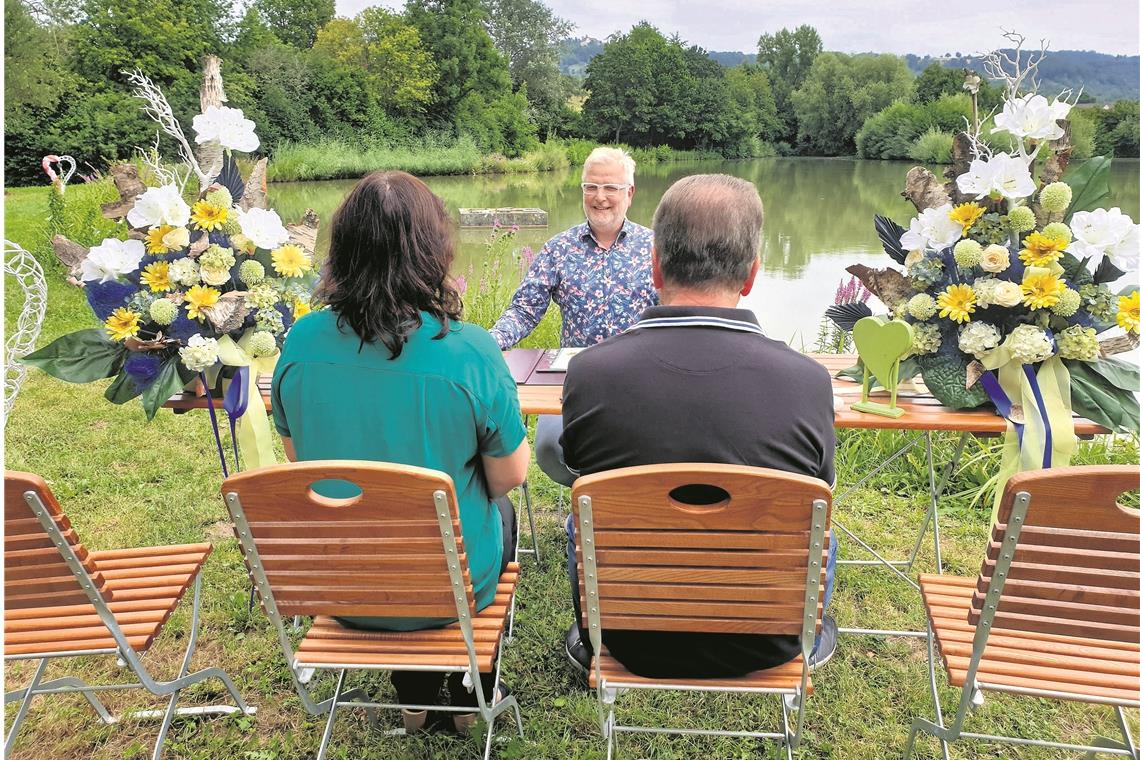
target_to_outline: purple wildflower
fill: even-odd
[[[521,255],[526,262],[528,266],[532,263],[535,257],[535,254],[531,246],[523,246],[520,251]]]
[[[455,279],[455,288],[461,297],[466,291],[468,286],[466,276],[460,276]]]

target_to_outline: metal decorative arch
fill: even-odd
[[[4,274],[16,280],[23,295],[23,302],[17,323],[7,338],[5,348],[4,404],[3,423],[4,427],[27,372],[27,367],[18,360],[33,350],[45,317],[47,298],[47,286],[42,268],[33,255],[15,243],[5,240]]]

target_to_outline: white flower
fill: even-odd
[[[963,353],[976,355],[986,350],[994,348],[998,345],[1001,339],[1000,333],[996,327],[986,322],[977,321],[968,323],[959,333],[958,346]]]
[[[911,221],[910,229],[902,235],[900,241],[903,248],[912,250],[925,248],[935,251],[939,251],[952,245],[961,238],[963,228],[961,224],[950,219],[952,204],[948,203],[936,208],[928,208]]]
[[[220,268],[200,267],[199,274],[204,283],[211,286],[222,286],[230,280],[230,271],[225,268]]]
[[[1032,325],[1022,324],[1015,327],[1009,334],[1003,344],[1009,349],[1011,359],[1020,364],[1031,364],[1043,361],[1053,354],[1053,342],[1042,328]]]
[[[192,286],[198,283],[199,279],[199,266],[193,259],[187,258],[180,258],[171,262],[168,273],[171,280],[179,284],[186,286]]]
[[[999,273],[1007,269],[1010,265],[1010,255],[1007,248],[996,244],[992,244],[983,249],[980,267],[985,271],[991,273]]]
[[[1002,152],[988,160],[976,159],[971,162],[969,171],[956,179],[958,187],[963,194],[974,195],[977,200],[993,194],[1011,200],[1026,198],[1036,190],[1036,186],[1030,174],[1027,163],[1020,158]]]
[[[977,308],[984,309],[992,305],[995,290],[999,281],[995,278],[991,277],[979,277],[974,281],[973,286],[974,291],[977,301]]]
[[[102,244],[91,248],[87,256],[81,263],[81,279],[85,282],[97,280],[102,284],[137,270],[145,253],[145,247],[142,241],[130,239],[123,241],[108,237]]]
[[[1056,98],[1051,105],[1045,97],[1038,95],[1028,95],[1005,101],[1001,113],[995,116],[992,132],[1007,131],[1016,137],[1043,140],[1056,140],[1063,136],[1064,130],[1056,121],[1067,118],[1071,105]]]
[[[176,227],[183,227],[189,222],[190,208],[181,196],[180,192],[174,184],[148,188],[137,200],[127,216],[128,223],[135,228],[165,225]]]
[[[218,359],[218,349],[217,340],[212,338],[204,338],[200,333],[189,338],[187,345],[179,350],[180,358],[183,364],[188,369],[195,372],[202,372],[215,364]]]
[[[196,134],[195,142],[199,144],[214,141],[220,143],[222,147],[243,152],[252,152],[258,148],[259,140],[254,131],[256,126],[253,121],[245,118],[241,109],[213,106],[207,107],[204,113],[193,117],[192,126]]]
[[[1019,284],[1009,281],[1003,280],[999,280],[994,288],[990,299],[993,305],[1008,307],[1014,307],[1021,303],[1023,294]]]
[[[245,212],[237,211],[242,234],[248,238],[259,248],[271,250],[279,247],[288,241],[289,233],[282,223],[280,218],[275,211],[255,208]]]
[[[1130,271],[1140,268],[1140,233],[1129,215],[1121,213],[1118,206],[1108,210],[1098,209],[1091,212],[1081,211],[1073,215],[1070,226],[1074,239],[1066,249],[1079,258],[1091,258],[1090,266],[1097,266],[1100,256],[1107,256],[1113,264]]]
[[[179,250],[189,245],[189,230],[185,227],[177,227],[163,236],[162,241],[163,246],[172,250]]]

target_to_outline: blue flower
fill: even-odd
[[[221,231],[211,231],[209,234],[209,243],[217,245],[226,248],[232,247],[230,241],[230,236]]]
[[[162,363],[160,357],[147,353],[132,352],[124,364],[124,370],[131,378],[137,389],[144,390],[149,387],[157,377]]]
[[[279,302],[280,303],[275,304],[275,309],[282,315],[282,322],[284,326],[284,330],[288,331],[294,321],[291,309],[284,304]]]
[[[196,321],[188,319],[184,314],[180,313],[166,330],[167,335],[185,342],[193,335],[198,334],[202,331],[202,326]]]
[[[122,283],[113,280],[105,283],[90,281],[86,283],[85,289],[88,302],[100,321],[105,321],[115,309],[123,307],[127,301],[137,290],[137,285]]]

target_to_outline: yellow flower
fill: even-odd
[[[152,292],[164,292],[172,290],[173,286],[169,276],[169,263],[165,261],[153,262],[145,268],[140,276],[140,281],[145,285],[149,287]]]
[[[147,233],[145,243],[147,252],[151,254],[158,255],[169,253],[172,249],[165,244],[163,239],[167,234],[175,229],[172,225],[159,225],[151,228]]]
[[[298,299],[294,301],[293,308],[293,316],[294,320],[297,320],[311,312],[311,305],[309,301]]]
[[[191,219],[199,229],[210,231],[219,229],[225,225],[228,219],[229,209],[211,204],[204,200],[199,200],[192,206]]]
[[[1023,303],[1032,310],[1051,307],[1057,304],[1061,294],[1067,287],[1053,272],[1044,269],[1028,268],[1021,284],[1021,288],[1023,295]]]
[[[1140,334],[1140,291],[1135,291],[1129,295],[1119,298],[1119,309],[1116,317],[1116,321],[1119,326],[1128,332]]]
[[[959,205],[953,208],[949,215],[950,220],[961,224],[963,228],[962,232],[963,236],[968,232],[971,227],[985,212],[985,208],[975,202],[968,202]]]
[[[120,341],[133,336],[139,332],[139,319],[140,315],[126,308],[118,308],[106,319],[105,326],[109,333],[112,340]]]
[[[940,309],[939,316],[943,318],[949,317],[953,321],[960,323],[970,321],[970,316],[975,310],[977,302],[977,297],[971,286],[963,284],[951,285],[937,297],[937,305]]]
[[[273,267],[278,274],[287,277],[299,277],[306,272],[312,270],[312,263],[310,258],[300,246],[293,244],[288,244],[271,251]]]
[[[202,316],[201,309],[210,307],[216,304],[221,294],[218,290],[200,285],[195,285],[187,290],[185,294],[185,300],[188,310],[188,317],[192,319],[197,319]]]
[[[1022,241],[1023,249],[1018,256],[1026,266],[1039,267],[1045,267],[1057,261],[1069,243],[1063,239],[1047,237],[1039,232],[1034,232]]]

